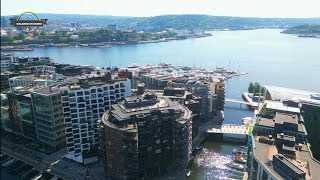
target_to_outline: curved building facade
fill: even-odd
[[[169,166],[186,167],[192,150],[192,120],[191,111],[187,108],[166,98],[158,98],[153,94],[146,94],[144,95],[125,98],[125,100],[112,106],[112,110],[105,113],[101,121],[104,161],[107,179],[149,179],[161,175]]]

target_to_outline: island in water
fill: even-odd
[[[281,32],[281,33],[290,34],[296,34],[300,36],[298,37],[305,37],[320,38],[320,24],[307,24],[303,25],[300,25],[292,27]]]

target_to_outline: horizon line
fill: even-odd
[[[117,15],[98,14],[87,14],[69,13],[52,13],[40,12],[35,14],[41,14],[60,15],[75,15],[94,16],[108,16],[119,17],[138,18],[145,18],[163,16],[174,16],[193,15],[199,15],[217,17],[226,17],[245,18],[251,18],[268,19],[272,19],[276,18],[281,19],[307,19],[320,18],[320,16],[316,17],[266,17],[248,16],[240,16],[222,15],[218,15],[200,14],[195,13],[177,14],[165,14],[150,16],[135,16]],[[10,16],[16,16],[20,14],[14,14],[16,15],[10,14],[12,15],[1,15],[1,17]]]

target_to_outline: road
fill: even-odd
[[[1,139],[1,152],[9,155],[15,158],[33,166],[33,167],[41,172],[47,171],[64,179],[69,180],[85,180],[87,179],[100,180],[104,179],[103,165],[102,167],[101,164],[94,165],[90,168],[86,169],[87,168],[78,163],[74,161],[63,158],[64,149],[58,151],[50,155],[48,155],[34,151],[28,148],[13,143],[5,140],[6,139]],[[87,174],[89,175],[87,178]]]

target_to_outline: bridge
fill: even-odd
[[[241,104],[251,105],[251,103],[250,102],[242,101],[244,100],[232,99],[226,98],[225,101],[226,102],[240,103]]]
[[[207,130],[207,133],[220,134],[235,134],[244,135],[248,135],[248,132],[249,128],[244,125],[237,125],[229,124],[226,124],[222,125],[217,125],[212,128]]]

